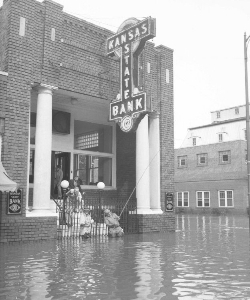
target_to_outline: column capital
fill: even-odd
[[[39,94],[43,93],[46,94],[51,94],[54,92],[52,91],[58,90],[58,87],[57,87],[50,85],[42,83],[31,83],[31,87],[32,85],[33,87],[38,93]]]
[[[53,90],[57,90],[58,88],[59,87],[52,86],[47,84],[41,83],[40,82],[40,87],[42,87]]]
[[[38,93],[50,93],[52,94],[54,90],[56,90],[59,88],[57,87],[46,84],[41,83],[38,87]]]
[[[149,114],[150,118],[159,118],[160,116],[160,112],[156,111],[151,111]]]

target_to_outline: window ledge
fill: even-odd
[[[234,209],[236,207],[232,206],[220,206],[217,208],[223,208]]]

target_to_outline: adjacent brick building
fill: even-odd
[[[200,212],[229,213],[246,213],[248,208],[247,185],[247,175],[246,152],[247,147],[246,140],[246,133],[245,106],[243,105],[217,111],[211,112],[212,123],[198,127],[190,128],[187,135],[180,148],[175,149],[175,178],[176,200],[176,212]]]
[[[0,12],[0,71],[4,74],[0,78],[0,111],[5,123],[5,128],[2,138],[1,160],[7,172],[23,191],[22,215],[6,215],[7,193],[0,193],[0,241],[4,242],[21,240],[55,238],[56,234],[56,217],[47,215],[35,216],[28,213],[28,208],[48,212],[48,195],[53,194],[56,164],[62,164],[64,179],[69,180],[78,174],[82,179],[87,198],[95,198],[99,195],[95,182],[102,181],[107,185],[103,193],[104,198],[115,198],[126,201],[136,185],[136,132],[125,133],[113,122],[109,122],[109,103],[119,94],[119,61],[106,55],[105,48],[107,38],[115,33],[63,12],[63,7],[55,2],[46,0],[41,3],[33,0],[4,0]],[[173,99],[173,51],[165,46],[156,46],[151,42],[147,42],[138,60],[138,86],[147,93],[148,113],[146,117],[150,120],[152,112],[159,112],[160,150],[160,207],[163,213],[139,216],[141,232],[156,230],[174,230],[174,212],[165,212],[165,194],[174,192]],[[134,192],[131,202],[136,197]]]

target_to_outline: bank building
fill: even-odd
[[[156,20],[152,17],[139,20],[132,18],[125,20],[117,30],[113,32],[78,18],[63,11],[63,6],[53,1],[47,0],[40,2],[33,0],[4,0],[0,12],[0,143],[1,155],[0,172],[0,242],[47,239],[57,238],[60,215],[56,202],[59,198],[55,194],[56,167],[60,164],[64,180],[70,182],[76,175],[81,179],[80,188],[86,203],[98,201],[101,209],[111,201],[115,211],[117,202],[122,207],[134,204],[134,209],[126,210],[126,223],[137,221],[137,232],[144,232],[174,230],[175,222],[173,202],[174,187],[173,90],[173,50],[163,45],[155,46],[153,39],[156,35]],[[98,188],[98,182],[103,182],[105,187],[101,192]]]

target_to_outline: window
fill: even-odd
[[[74,154],[74,174],[80,177],[83,185],[95,185],[100,181],[104,182],[106,186],[112,186],[112,159],[108,157],[103,157],[91,155]]]
[[[197,207],[209,207],[210,205],[210,192],[208,191],[197,191],[196,194]]]
[[[219,206],[222,207],[232,207],[234,206],[233,201],[233,191],[231,190],[222,190],[218,192],[219,202]]]
[[[203,166],[207,165],[208,159],[208,155],[207,153],[203,153],[201,154],[197,154],[197,165],[199,166]]]
[[[73,167],[73,172],[72,176],[78,175],[82,181],[83,185],[87,185],[91,186],[100,181],[104,182],[107,187],[114,186],[115,184],[115,146],[113,140],[113,126],[93,123],[76,120],[74,122],[74,140],[72,141]],[[31,145],[30,158],[29,183],[34,183],[34,160],[35,152],[34,147],[35,141],[36,119],[36,114],[31,112],[30,119],[30,141]]]
[[[177,206],[180,207],[188,207],[189,205],[189,192],[177,192]]]
[[[150,71],[150,63],[148,61],[147,66],[147,72],[149,75]]]
[[[193,138],[193,146],[196,146],[196,138]]]
[[[112,126],[102,125],[82,121],[74,120],[74,149],[79,150],[83,150],[103,152],[110,153],[112,152]]]
[[[218,118],[220,118],[220,111],[216,112],[217,119]]]
[[[235,108],[235,114],[238,115],[239,113],[239,108],[237,108],[239,107]]]
[[[34,183],[34,163],[35,151],[36,150],[32,149],[30,151],[30,158],[29,173],[29,183]]]
[[[99,142],[99,131],[85,134],[81,134],[75,137],[75,149],[85,150],[86,149],[94,149],[98,148]]]
[[[112,126],[98,124],[75,120],[74,123],[74,176],[78,175],[81,179],[83,185],[96,185],[96,183],[100,181],[104,182],[106,186],[112,186],[113,155],[112,148]]]
[[[223,142],[223,134],[221,133],[218,134],[219,140],[219,142]]]
[[[30,144],[35,144],[35,140],[36,124],[36,113],[32,112],[30,112]]]
[[[25,23],[26,19],[22,17],[20,17],[20,21],[19,34],[21,36],[25,36]]]
[[[227,151],[220,151],[219,154],[219,163],[222,164],[230,164],[231,162],[231,151],[229,150]]]
[[[182,168],[187,167],[187,156],[178,156],[178,168]]]
[[[168,69],[166,69],[166,83],[169,83],[170,79],[170,74]]]
[[[244,133],[244,137],[246,141],[247,139],[247,132],[245,128]]]
[[[222,161],[224,162],[228,162],[228,155],[226,154],[225,153],[222,157]]]

